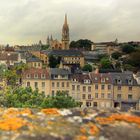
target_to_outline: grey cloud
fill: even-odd
[[[4,44],[8,43],[13,44],[30,44],[38,42],[41,38],[44,42],[48,34],[49,35],[53,34],[55,38],[61,39],[61,32],[62,26],[64,19],[64,14],[66,13],[68,14],[68,18],[70,29],[71,40],[76,40],[82,38],[86,38],[90,39],[95,42],[100,41],[104,41],[113,40],[117,37],[120,41],[139,40],[140,38],[140,33],[139,26],[140,20],[139,16],[140,12],[139,5],[140,7],[140,1],[138,0],[85,0],[26,0],[1,0],[0,11],[0,44]]]

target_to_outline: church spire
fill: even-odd
[[[65,14],[65,23],[63,24],[67,25],[67,14]]]

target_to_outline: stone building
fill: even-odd
[[[69,40],[70,42],[69,33],[69,26],[67,20],[67,15],[65,15],[65,19],[64,24],[62,28],[62,41],[60,42],[56,39],[54,40],[51,34],[51,37],[48,36],[47,41],[47,45],[49,45],[52,50],[69,50]]]

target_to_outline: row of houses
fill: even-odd
[[[27,70],[23,73],[23,77],[22,81],[23,83],[23,87],[31,87],[33,90],[38,89],[40,93],[41,92],[45,93],[46,96],[54,96],[56,95],[58,91],[65,91],[77,101],[78,101],[84,106],[98,108],[110,108],[119,107],[124,110],[132,107],[135,109],[139,109],[140,107],[140,86],[137,81],[135,76],[135,78],[134,79],[133,73],[128,72],[118,73],[97,73],[93,72],[89,73],[78,73],[72,74],[70,70],[54,68],[48,69],[31,68]]]

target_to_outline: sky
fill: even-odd
[[[38,43],[40,39],[44,43],[45,43],[47,36],[52,34],[54,39],[62,40],[61,39],[62,26],[64,22],[64,16],[66,12],[68,16],[68,20],[70,31],[70,37],[71,41],[81,39],[89,39],[94,42],[107,41],[113,41],[118,37],[119,42],[126,41],[140,41],[140,0],[0,0],[0,44],[21,45],[28,45]]]

